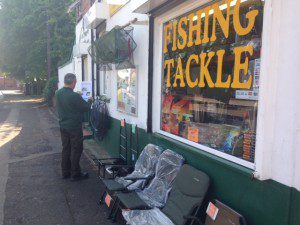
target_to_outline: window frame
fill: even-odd
[[[108,71],[106,70],[101,70],[99,71],[100,77],[100,94],[104,96],[108,96],[109,88],[109,84]],[[105,89],[105,85],[106,87],[106,92],[104,91]]]
[[[88,55],[84,55],[81,57],[82,65],[82,81],[87,81],[89,80],[89,76],[88,72],[89,74],[88,61]]]
[[[153,132],[167,137],[183,143],[196,148],[200,151],[204,151],[211,154],[248,168],[252,170],[256,170],[257,154],[255,155],[254,163],[242,159],[222,152],[202,144],[196,143],[182,137],[166,132],[161,129],[162,96],[163,68],[163,25],[167,22],[180,16],[188,13],[198,8],[207,6],[222,0],[199,0],[198,2],[188,1],[154,18],[154,38],[153,73],[153,90],[160,90],[153,93],[153,98],[152,102],[153,106],[152,110],[153,120]],[[261,103],[261,97],[259,94],[258,106],[257,123],[260,121],[259,106]],[[260,71],[260,77],[263,76],[262,71],[263,71],[262,64]],[[258,126],[256,129],[257,135],[256,137],[259,138]],[[259,152],[258,151],[259,147],[256,145],[255,153]],[[263,42],[261,51],[263,52],[263,48],[266,43]],[[263,25],[265,20],[265,12],[263,18]],[[261,59],[263,59],[263,54],[261,54]],[[264,13],[266,8],[266,4],[265,3]],[[262,42],[264,38],[262,37]]]

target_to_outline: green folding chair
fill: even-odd
[[[174,181],[170,194],[164,208],[160,209],[156,208],[149,210],[139,210],[123,211],[122,213],[124,218],[128,224],[135,225],[178,225],[193,224],[200,221],[196,216],[198,213],[208,189],[210,181],[209,177],[204,173],[186,164],[182,167]]]

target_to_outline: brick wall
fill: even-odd
[[[19,88],[18,85],[17,81],[15,79],[9,78],[0,77],[0,90],[15,90]]]
[[[79,21],[90,8],[93,4],[96,1],[94,0],[81,0],[81,4],[80,9],[77,13],[78,13],[78,19],[77,17],[78,21]]]

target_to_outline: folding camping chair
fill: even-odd
[[[106,194],[108,195],[107,198],[111,198],[114,194],[114,193],[118,191],[131,190],[143,189],[148,182],[153,177],[158,159],[162,152],[161,148],[152,144],[148,144],[143,150],[138,158],[136,162],[134,171],[130,174],[124,177],[117,177],[114,179],[102,179],[103,184],[105,185],[105,189],[99,202],[101,204]]]
[[[197,215],[208,189],[209,185],[209,177],[204,173],[186,164],[183,165],[174,181],[170,194],[166,203],[162,210],[156,208],[149,210],[141,210],[123,211],[122,213],[124,218],[129,224],[134,225],[180,225],[184,225],[190,222],[190,224],[194,224],[195,221],[198,221]]]
[[[117,197],[112,208],[110,216],[115,220],[119,208],[124,209],[148,209],[156,207],[163,207],[166,202],[167,197],[173,182],[184,162],[184,158],[180,155],[170,150],[165,150],[160,156],[156,167],[155,176],[148,186],[144,190],[140,191],[136,191],[128,193],[117,193],[116,196]]]
[[[133,124],[127,124],[128,127],[130,127],[129,149],[129,157],[130,157],[126,165],[122,164],[116,164],[112,166],[109,167],[110,174],[112,174],[112,177],[109,179],[114,179],[116,175],[117,176],[125,176],[134,170],[134,166],[137,159],[138,159],[139,153],[139,142],[138,129],[137,125]]]
[[[139,142],[138,129],[137,125],[133,124],[131,125],[130,134],[130,147],[129,147],[131,158],[131,164],[134,165],[134,164],[138,158],[139,154]],[[133,138],[135,134],[135,145],[133,139]]]
[[[115,177],[116,171],[115,169],[120,169],[117,167],[114,168],[114,166],[119,165],[127,165],[128,161],[128,154],[127,145],[128,141],[126,127],[126,123],[125,119],[122,119],[121,122],[120,126],[119,145],[119,157],[113,158],[95,158],[94,160],[98,165],[98,175],[101,179],[101,168],[102,170],[102,177],[105,178],[106,176],[106,171],[109,171],[110,174],[112,174],[112,177]],[[109,166],[110,170],[107,170]]]

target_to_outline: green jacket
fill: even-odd
[[[90,104],[83,100],[81,96],[77,93],[73,92],[74,91],[70,88],[64,87],[56,91],[55,95],[58,114],[59,116],[59,123],[61,128],[68,130],[74,130],[79,129],[83,126],[82,125],[84,114],[84,112],[88,112],[90,109]]]

